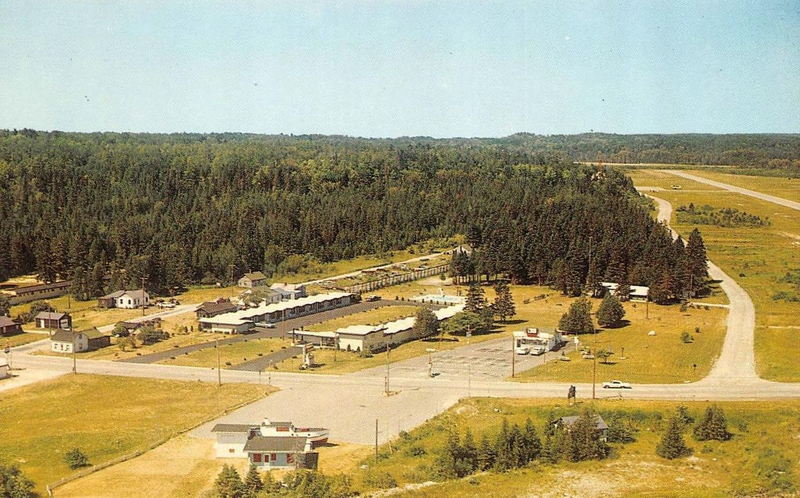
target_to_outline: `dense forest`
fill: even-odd
[[[26,131],[0,131],[0,279],[36,271],[45,280],[74,279],[77,298],[89,298],[117,288],[138,286],[145,277],[148,288],[162,294],[192,282],[232,281],[243,272],[257,269],[272,273],[306,260],[328,261],[402,248],[427,239],[465,234],[476,250],[470,261],[481,274],[507,273],[517,282],[548,282],[574,294],[578,286],[604,278],[635,284],[662,285],[677,293],[686,287],[686,250],[673,244],[665,228],[653,221],[628,178],[612,169],[577,165],[561,150],[493,140],[366,139],[326,136],[273,136],[234,134],[84,134]]]

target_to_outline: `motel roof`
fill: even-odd
[[[379,325],[354,325],[338,329],[335,333],[346,335],[359,335],[363,336],[382,331],[384,335],[389,335],[399,333],[413,328],[417,317],[412,316]],[[459,312],[463,311],[464,307],[462,303],[433,311],[436,318],[440,321],[450,318]]]
[[[263,303],[256,307],[218,315],[214,317],[202,318],[199,321],[203,323],[211,323],[231,325],[241,325],[253,321],[256,317],[313,304],[326,302],[345,297],[350,296],[350,293],[342,292],[333,292],[331,293],[319,294],[305,297],[293,300],[267,304]]]
[[[35,319],[58,320],[66,316],[66,313],[48,312],[43,311],[36,315]]]
[[[241,433],[247,432],[252,429],[259,426],[256,424],[226,424],[216,424],[211,430],[211,432]]]

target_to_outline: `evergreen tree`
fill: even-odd
[[[0,316],[8,316],[10,311],[11,305],[9,298],[4,294],[0,294]]]
[[[238,472],[232,465],[225,464],[215,480],[214,489],[215,496],[219,498],[243,498],[245,495],[245,488]]]
[[[608,292],[603,299],[599,307],[596,315],[599,325],[606,327],[613,327],[618,326],[625,315],[625,310],[618,298]]]
[[[594,325],[590,314],[591,310],[591,302],[585,298],[580,298],[572,303],[568,311],[563,315],[559,321],[559,329],[570,334],[582,334],[595,332]]]
[[[500,280],[495,284],[494,288],[496,295],[493,307],[493,312],[504,322],[510,317],[514,316],[516,312],[512,296],[508,282],[504,280]]]
[[[692,298],[707,288],[708,268],[708,263],[706,250],[703,239],[699,231],[695,227],[690,234],[686,248],[686,257],[687,271],[691,278],[691,285],[689,288]]]
[[[445,446],[437,459],[435,464],[436,472],[439,476],[445,479],[452,479],[460,477],[460,468],[462,452],[459,435],[455,429],[451,428],[448,432],[448,436]]]
[[[261,478],[258,470],[255,465],[251,464],[244,480],[244,489],[245,495],[251,498],[255,498],[264,488],[264,484]]]
[[[439,321],[434,313],[429,308],[423,307],[417,311],[415,321],[412,330],[412,335],[416,338],[421,338],[433,336],[439,333]]]
[[[525,463],[529,462],[539,457],[542,451],[542,444],[537,432],[537,431],[530,418],[527,418],[522,433],[522,443],[524,450],[524,459]]]
[[[696,440],[701,441],[711,440],[726,441],[730,439],[732,435],[728,430],[726,418],[722,409],[714,405],[707,408],[702,419],[694,429],[693,433]]]
[[[495,448],[490,442],[488,435],[484,433],[481,438],[481,441],[478,448],[477,457],[477,469],[483,471],[488,470],[494,466],[496,457]]]
[[[682,424],[678,417],[672,416],[670,420],[667,428],[656,448],[656,454],[667,459],[674,459],[689,455],[692,450],[686,446],[682,433]]]
[[[654,285],[650,286],[649,294],[648,298],[657,304],[665,305],[673,302],[674,298],[673,290],[674,286],[672,275],[668,271],[664,271]]]
[[[461,453],[460,458],[461,462],[459,466],[459,475],[461,476],[468,475],[476,471],[478,467],[478,450],[475,444],[472,432],[467,427],[461,447]]]
[[[597,430],[596,421],[596,415],[584,411],[572,425],[564,429],[564,435],[565,441],[563,452],[566,459],[570,461],[575,462],[593,459],[602,459],[607,457],[610,452],[610,448],[607,445],[601,438],[601,433]]]
[[[477,283],[472,283],[468,288],[464,310],[468,312],[479,313],[486,305],[486,301],[482,287]]]
[[[495,449],[494,447],[495,456],[494,469],[501,472],[513,468],[514,464],[512,450],[509,443],[509,437],[510,431],[508,421],[504,418],[501,427],[501,428],[495,439]]]

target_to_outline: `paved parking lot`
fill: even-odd
[[[466,345],[452,350],[438,351],[430,354],[390,364],[390,376],[401,378],[423,378],[428,376],[430,362],[436,377],[446,379],[463,379],[468,376],[475,380],[500,380],[511,376],[512,368],[512,344],[510,336],[502,338]],[[574,346],[570,343],[561,350],[538,356],[524,355],[514,355],[515,371],[520,372],[542,364],[547,361],[556,361],[563,351],[570,352]],[[386,366],[364,370],[353,375],[386,377]],[[430,342],[430,349],[437,349],[437,342]]]

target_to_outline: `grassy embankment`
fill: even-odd
[[[229,408],[264,395],[271,387],[230,383],[221,387],[207,383],[86,375],[80,374],[66,376],[5,392],[0,411],[0,460],[19,464],[24,473],[34,480],[39,492],[43,492],[45,485],[73,473],[63,460],[65,452],[76,447],[84,452],[93,465],[140,450],[196,425]]]
[[[726,442],[696,442],[687,432],[685,439],[694,452],[693,456],[671,461],[657,457],[655,448],[669,418],[679,404],[687,406],[691,415],[698,420],[708,404],[701,402],[595,401],[594,409],[608,421],[617,415],[637,429],[636,442],[625,444],[613,444],[614,450],[610,459],[577,463],[563,462],[556,464],[532,463],[530,467],[505,473],[490,472],[402,493],[396,496],[499,496],[689,496],[720,497],[736,495],[749,495],[795,489],[800,486],[798,462],[800,458],[800,423],[796,416],[800,401],[777,401],[770,403],[740,402],[718,402],[725,411],[733,438]],[[363,463],[377,473],[387,472],[401,485],[429,480],[437,453],[444,444],[448,427],[457,427],[462,434],[469,426],[478,442],[483,433],[496,434],[503,420],[522,425],[529,416],[542,437],[542,428],[548,419],[577,414],[592,405],[584,400],[572,408],[559,401],[531,399],[476,399],[464,400],[444,413],[381,448],[378,463],[365,450]],[[366,471],[353,467],[355,484],[365,491],[370,489],[362,482]]]
[[[755,347],[757,370],[763,378],[780,381],[800,381],[800,364],[795,360],[800,352],[798,312],[800,303],[773,297],[782,292],[789,296],[800,296],[800,292],[794,284],[782,281],[789,270],[800,269],[800,218],[797,211],[768,202],[702,184],[699,192],[685,187],[683,179],[658,171],[638,170],[630,173],[636,185],[655,185],[674,182],[684,185],[684,190],[659,192],[654,194],[672,203],[674,208],[691,203],[719,208],[733,208],[769,219],[771,225],[756,228],[698,225],[707,246],[709,258],[731,276],[748,292],[756,307],[756,324]],[[789,180],[761,177],[758,186],[766,193],[777,193]],[[686,235],[696,226],[678,224],[674,215],[672,225],[680,233]],[[753,176],[742,177],[743,186]],[[707,172],[696,172],[710,177]]]

